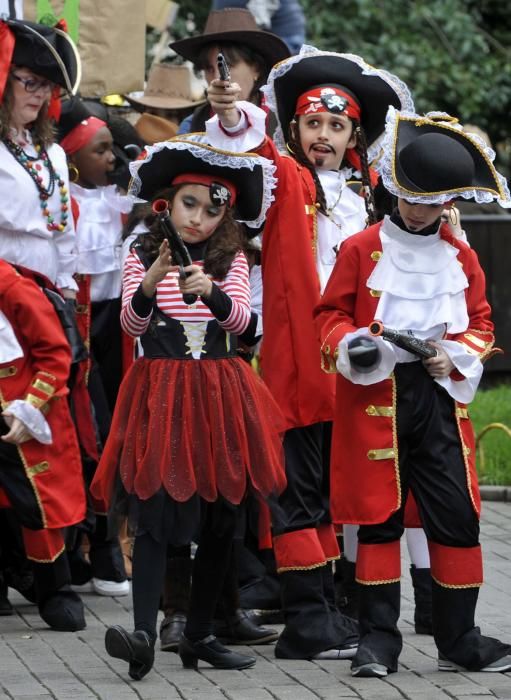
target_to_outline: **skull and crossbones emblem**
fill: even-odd
[[[226,186],[219,183],[212,183],[210,187],[210,198],[213,203],[217,205],[221,206],[225,204],[229,204],[231,198],[231,194]]]
[[[346,109],[348,104],[348,100],[347,99],[336,94],[321,94],[321,102],[323,105],[329,112],[339,114],[343,113]]]

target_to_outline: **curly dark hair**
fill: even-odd
[[[30,130],[34,143],[42,147],[47,148],[55,141],[55,130],[53,124],[47,117],[48,104],[44,103],[34,123],[30,126]],[[10,133],[13,103],[12,78],[9,73],[2,101],[0,104],[0,141],[10,137]]]
[[[224,217],[206,243],[204,258],[204,271],[216,279],[224,279],[237,253],[246,249],[246,237],[240,224],[234,220],[231,209],[226,209]],[[164,235],[150,204],[138,206],[137,213],[137,219],[144,222],[150,232],[140,236],[139,241],[148,260],[151,264],[158,257],[159,251]],[[158,191],[153,199],[166,199],[171,205],[176,194],[185,184],[182,184]],[[135,222],[130,220],[127,225],[133,230]]]
[[[367,221],[369,225],[376,223],[377,218],[374,200],[374,195],[369,173],[369,166],[367,152],[367,146],[365,134],[361,125],[357,120],[350,118],[353,126],[353,130],[356,135],[356,142],[355,149],[360,157],[362,169],[362,182],[364,194],[364,201],[368,217]],[[301,144],[298,134],[298,126],[300,117],[295,115],[290,132],[289,140],[287,144],[288,148],[298,162],[309,170],[313,178],[316,188],[316,199],[322,213],[326,214],[327,208],[325,195],[315,168],[306,155]],[[349,167],[349,163],[344,158],[341,167]]]

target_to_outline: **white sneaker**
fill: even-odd
[[[482,668],[477,670],[480,672],[488,672],[490,673],[507,672],[511,670],[511,655],[506,655]],[[469,670],[447,659],[439,657],[438,662],[438,671],[445,671],[456,672],[463,671],[468,672]]]
[[[92,584],[93,590],[96,594],[104,596],[127,596],[130,592],[130,585],[127,579],[125,581],[119,582],[112,581],[95,578],[92,578]]]
[[[328,649],[320,652],[311,658],[314,660],[341,660],[353,658],[357,652],[358,646],[357,644],[353,645],[348,645],[345,647]]]

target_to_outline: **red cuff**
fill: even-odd
[[[449,588],[468,588],[481,586],[483,581],[483,570],[481,549],[479,545],[471,548],[445,546],[429,541],[428,543],[430,556],[432,577],[439,585]]]
[[[339,545],[333,524],[320,524],[317,528],[318,537],[326,560],[329,561],[335,560],[340,558],[340,552]]]
[[[317,528],[308,528],[306,529],[283,534],[274,537],[274,549],[278,573],[289,570],[306,570],[320,567],[326,564],[324,553],[318,535]]]
[[[43,563],[49,563],[54,562],[57,558],[65,549],[65,544],[62,531],[61,529],[52,529],[30,530],[26,528],[22,528],[22,534],[27,558],[32,561]]]
[[[366,585],[374,585],[392,583],[399,581],[401,576],[400,541],[399,540],[381,544],[363,544],[359,543],[358,548],[356,567],[356,580],[360,583]]]

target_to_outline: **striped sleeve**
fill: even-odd
[[[145,332],[149,324],[152,313],[146,317],[142,317],[136,314],[133,308],[132,303],[133,298],[145,276],[146,271],[142,263],[136,253],[132,250],[127,257],[124,265],[123,272],[122,307],[120,320],[122,329],[131,337],[138,337]]]
[[[233,303],[230,315],[225,321],[219,321],[219,325],[225,330],[234,334],[239,334],[244,332],[249,324],[251,316],[250,301],[249,269],[246,257],[243,252],[239,252],[234,259],[227,275],[221,286],[222,290],[231,297]]]

